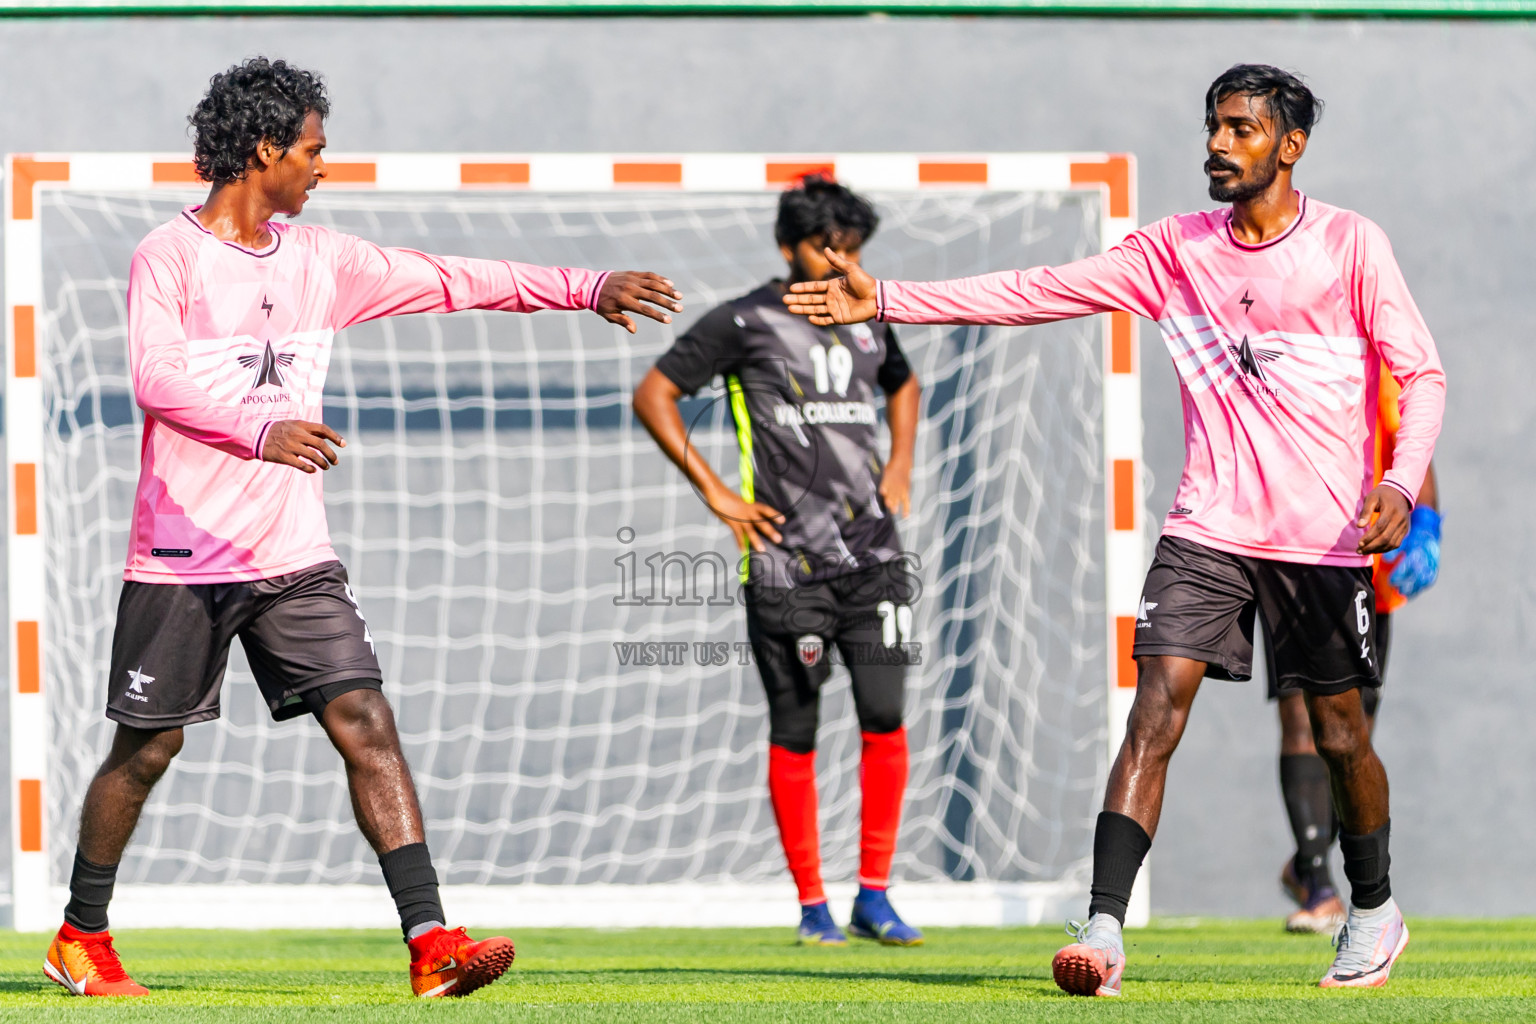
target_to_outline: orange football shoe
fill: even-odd
[[[49,948],[43,966],[47,976],[76,996],[145,996],[149,990],[134,982],[125,971],[112,943],[109,931],[83,932],[64,922]]]
[[[480,941],[471,940],[463,927],[451,930],[438,927],[408,942],[412,962],[410,972],[413,991],[418,997],[465,996],[495,981],[512,965],[515,955],[513,941],[504,937],[494,937]]]
[[[1052,966],[1054,980],[1062,990],[1072,995],[1108,997],[1120,997],[1125,960],[1122,926],[1112,915],[1101,912],[1092,916],[1086,925],[1070,922],[1066,931],[1078,940],[1059,950],[1053,959]]]

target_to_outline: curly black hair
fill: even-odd
[[[825,174],[813,173],[804,176],[796,187],[788,189],[781,195],[774,237],[778,243],[793,248],[803,239],[820,236],[829,243],[837,239],[860,245],[868,241],[878,227],[879,218],[872,204],[867,200]]]
[[[285,152],[298,140],[309,112],[328,117],[329,102],[321,76],[280,61],[257,56],[212,77],[208,91],[188,117],[194,136],[194,162],[199,178],[218,185],[242,180],[262,141],[269,140]]]

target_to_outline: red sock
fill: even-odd
[[[776,745],[769,745],[769,792],[789,868],[795,881],[801,905],[808,905],[826,901],[820,869],[817,799],[814,770],[814,752],[800,754]]]
[[[863,741],[861,764],[862,810],[860,885],[883,890],[888,886],[891,864],[895,850],[908,774],[908,753],[906,733],[904,727],[885,734],[861,733]]]

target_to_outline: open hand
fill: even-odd
[[[1384,553],[1398,547],[1406,536],[1410,526],[1411,507],[1407,497],[1395,487],[1384,484],[1374,488],[1366,497],[1356,525],[1367,531],[1357,545],[1357,553],[1364,555]]]
[[[782,513],[763,503],[749,502],[727,488],[706,495],[707,503],[712,512],[730,528],[740,549],[744,551],[749,547],[754,551],[761,552],[765,550],[764,540],[778,545],[782,540],[782,536],[773,524],[783,522],[785,518]]]
[[[681,294],[670,280],[650,272],[611,272],[604,280],[593,310],[611,323],[624,327],[632,335],[638,330],[628,313],[636,313],[665,324],[672,322],[669,312],[682,312]]]
[[[845,259],[828,247],[825,252],[828,261],[844,276],[827,280],[792,283],[782,299],[790,312],[808,317],[812,323],[821,326],[859,323],[874,319],[878,315],[877,281],[857,264]]]
[[[338,462],[339,456],[331,445],[341,448],[346,446],[345,440],[335,431],[325,424],[294,419],[279,421],[269,426],[263,443],[261,457],[262,461],[284,464],[306,473],[313,473],[317,470],[327,470]]]

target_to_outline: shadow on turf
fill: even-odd
[[[75,998],[60,985],[45,977],[40,977],[35,981],[29,978],[0,978],[0,994],[56,995],[61,1001]],[[210,991],[207,984],[194,980],[160,979],[149,973],[139,978],[150,990],[152,995]],[[275,985],[265,981],[251,985],[221,984],[218,990],[228,992],[254,991],[266,995],[299,997],[311,991],[314,985]],[[340,989],[359,984],[351,975],[336,982],[322,977],[318,984],[334,984]],[[138,1000],[129,998],[97,999],[85,1001],[122,1005],[134,1005]],[[0,1021],[6,1020],[5,1010],[0,1008]],[[390,974],[390,978],[398,981],[398,975]]]
[[[648,967],[644,968],[609,968],[586,971],[539,971],[537,977],[540,982],[568,979],[590,983],[617,976],[636,978],[645,976],[674,977],[681,975],[703,977],[753,977],[798,978],[810,980],[883,981],[896,981],[914,984],[955,987],[974,985],[985,982],[1004,982],[1037,979],[1030,973],[992,973],[946,974],[880,970],[844,970],[780,968],[739,968]]]

